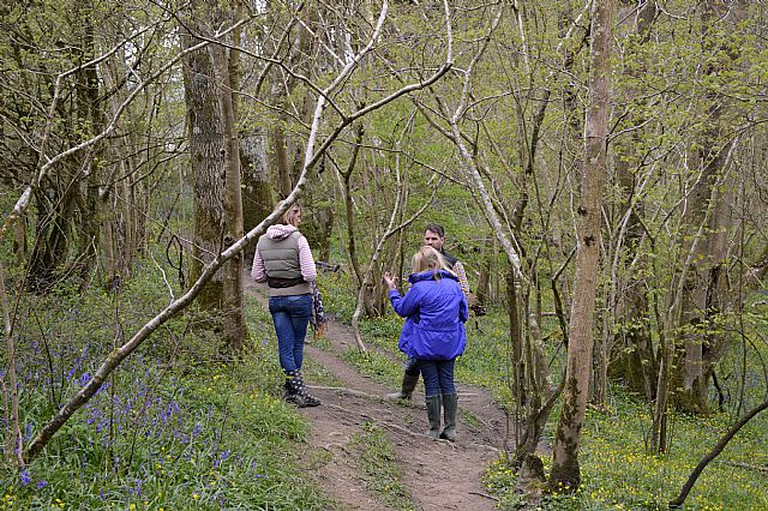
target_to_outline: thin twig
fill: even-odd
[[[477,495],[500,503],[500,499],[494,496],[481,492],[469,492],[469,494],[473,495]]]

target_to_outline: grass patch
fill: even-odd
[[[359,372],[369,377],[378,383],[381,383],[391,387],[399,386],[402,379],[403,369],[403,365],[398,363],[383,355],[374,351],[369,351],[367,355],[362,353],[355,348],[344,350],[341,355],[342,359],[353,367]]]
[[[382,429],[369,421],[362,425],[363,431],[354,436],[351,443],[359,453],[357,459],[361,470],[366,476],[366,487],[376,495],[381,501],[398,510],[409,511],[416,509],[411,500],[410,494],[400,481],[402,474],[394,451]]]

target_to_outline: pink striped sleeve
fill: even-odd
[[[299,260],[302,276],[306,282],[310,282],[316,280],[316,269],[314,259],[307,240],[302,234],[297,243],[299,255]]]

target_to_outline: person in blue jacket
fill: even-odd
[[[456,441],[456,429],[457,397],[454,381],[454,360],[465,351],[466,335],[464,325],[468,318],[468,304],[455,273],[447,269],[445,262],[439,252],[430,246],[423,246],[413,257],[413,273],[407,278],[412,286],[404,296],[399,295],[394,277],[388,271],[384,275],[384,281],[389,290],[389,298],[395,311],[401,316],[406,318],[399,341],[399,348],[404,354],[417,360],[424,382],[429,425],[428,436]],[[445,428],[440,432],[441,407],[444,413]]]

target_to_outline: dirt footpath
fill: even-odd
[[[382,503],[366,487],[366,474],[359,472],[358,451],[350,443],[354,436],[362,432],[364,423],[373,423],[384,429],[402,471],[401,482],[408,490],[413,508],[424,511],[443,510],[481,511],[494,509],[495,501],[485,490],[481,482],[481,476],[487,464],[498,457],[506,419],[503,411],[496,406],[484,390],[457,382],[459,399],[458,438],[455,443],[433,440],[421,434],[428,429],[422,384],[418,387],[411,407],[382,399],[386,393],[396,390],[380,385],[358,372],[340,357],[343,352],[356,348],[353,336],[345,326],[330,320],[326,334],[331,346],[321,349],[313,345],[305,346],[305,356],[328,371],[341,383],[336,387],[310,386],[310,391],[322,401],[321,407],[301,409],[312,424],[307,459],[315,460],[312,471],[322,488],[339,503],[342,510],[381,510],[394,509]],[[244,280],[246,293],[256,296],[263,304],[266,300],[247,276]]]

